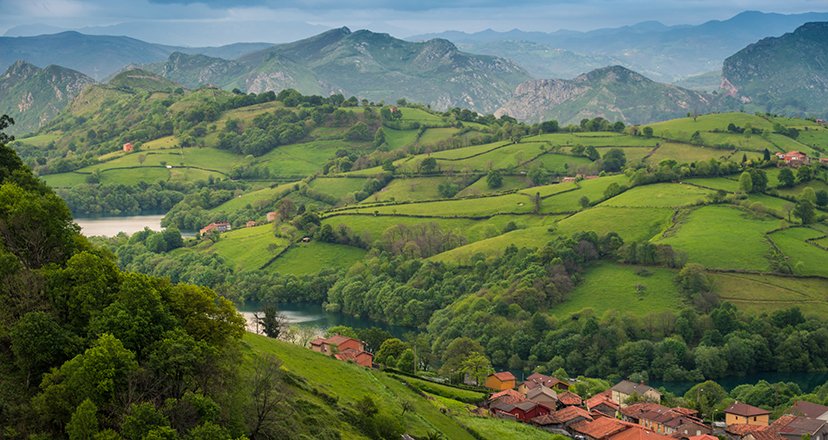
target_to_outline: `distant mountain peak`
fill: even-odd
[[[643,81],[653,81],[639,73],[620,65],[613,65],[605,67],[596,69],[581,75],[574,80],[579,81],[593,81],[616,82]]]
[[[24,60],[17,60],[7,69],[3,76],[6,77],[16,76],[17,77],[25,76],[33,74],[41,70],[40,68]]]

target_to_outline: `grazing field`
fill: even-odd
[[[133,185],[142,182],[150,183],[170,180],[171,176],[170,170],[160,167],[139,167],[137,168],[113,169],[103,170],[101,174],[101,183],[107,185],[121,184],[128,185]]]
[[[441,159],[450,160],[459,160],[468,158],[487,153],[511,144],[509,141],[501,141],[492,143],[447,150],[432,153],[431,156],[439,160]],[[414,157],[418,160],[420,160],[428,155],[419,155]]]
[[[684,306],[682,299],[673,281],[676,271],[663,268],[631,266],[607,263],[602,263],[586,270],[584,281],[578,285],[565,302],[552,308],[551,312],[557,316],[564,317],[585,309],[592,309],[597,316],[609,311],[616,310],[622,313],[638,316],[667,311],[676,311]]]
[[[175,167],[193,167],[225,173],[229,172],[235,165],[244,161],[243,157],[226,151],[213,148],[202,148],[193,147],[181,149],[131,153],[113,160],[93,165],[80,170],[84,172],[98,170],[105,170],[114,168],[135,167],[150,167],[154,166],[163,167],[168,165]]]
[[[358,178],[330,178],[320,177],[313,180],[309,186],[315,191],[326,194],[341,200],[354,193],[361,191],[367,180]]]
[[[821,181],[817,180],[813,180],[813,181],[801,184],[791,188],[779,188],[777,192],[781,195],[798,198],[800,196],[804,189],[809,187],[816,191],[824,190],[828,192],[828,183]]]
[[[655,138],[646,138],[638,136],[632,136],[615,133],[603,133],[560,133],[544,134],[528,137],[523,139],[524,142],[545,142],[555,146],[568,146],[573,147],[579,145],[585,146],[606,147],[654,147],[662,140]]]
[[[257,159],[257,163],[261,163],[268,167],[272,175],[279,176],[303,176],[313,174],[321,170],[325,163],[335,156],[336,152],[341,149],[347,150],[356,148],[355,144],[334,140],[325,140],[323,141],[314,141],[305,143],[280,146]]]
[[[714,280],[714,288],[721,300],[730,302],[745,311],[757,313],[790,308],[793,305],[798,305],[804,314],[823,316],[828,312],[828,280],[795,278],[762,274],[712,273],[708,274]]]
[[[501,147],[476,156],[466,158],[457,160],[448,160],[438,159],[438,164],[442,170],[469,171],[487,171],[491,169],[505,169],[517,167],[531,160],[544,152],[541,148],[544,145],[540,143],[520,143]],[[410,166],[418,166],[422,159],[419,160],[415,159],[406,163]]]
[[[52,174],[38,176],[52,188],[67,188],[85,184],[88,175],[74,172],[68,172],[64,173]]]
[[[765,118],[748,113],[734,112],[717,114],[701,115],[695,118],[680,118],[658,123],[646,124],[653,128],[655,134],[662,136],[665,131],[691,134],[696,131],[705,132],[716,130],[725,131],[730,123],[743,127],[750,125],[751,127],[763,129],[772,129],[773,124]]]
[[[533,208],[529,197],[521,194],[508,194],[498,196],[464,199],[401,204],[378,206],[369,205],[345,209],[343,212],[349,212],[367,214],[398,215],[410,215],[430,217],[479,217],[510,213],[531,213]]]
[[[756,217],[737,208],[722,206],[706,206],[691,211],[670,234],[658,242],[671,245],[676,249],[687,254],[689,262],[699,263],[709,268],[767,271],[771,269],[766,257],[771,249],[764,234],[778,226],[778,220],[765,217]]]
[[[690,185],[666,183],[657,183],[657,184],[635,187],[628,190],[602,203],[600,206],[627,207],[679,207],[697,204],[705,201],[713,192],[705,189]]]
[[[380,413],[399,418],[406,428],[406,432],[421,438],[436,430],[443,433],[446,439],[474,440],[472,436],[455,420],[440,412],[438,408],[425,399],[413,392],[403,384],[379,371],[367,369],[353,364],[336,360],[303,347],[248,333],[244,336],[245,357],[249,358],[255,353],[275,356],[282,361],[282,366],[288,371],[305,379],[321,392],[335,397],[339,405],[351,406],[365,397],[370,397],[376,402]],[[401,408],[404,401],[411,403],[414,408],[401,416]],[[358,433],[344,432],[342,438],[362,438]],[[308,393],[302,397],[316,401],[317,397]],[[333,411],[328,415],[333,419],[339,418]],[[320,402],[320,408],[328,408],[327,404]],[[524,426],[513,422],[509,422],[519,427]],[[366,382],[372,386],[366,387]]]
[[[577,169],[584,167],[589,167],[593,162],[586,157],[551,153],[547,153],[526,164],[528,169],[537,166],[541,166],[549,171],[561,174],[568,174],[573,175]]]
[[[773,241],[788,258],[790,264],[793,269],[795,274],[807,276],[819,276],[828,277],[828,251],[820,248],[810,243],[806,242],[806,240],[820,237],[826,234],[813,229],[801,227],[795,227],[773,233],[770,237]]]
[[[535,196],[537,193],[543,199],[565,192],[570,191],[577,190],[581,188],[578,183],[572,182],[562,182],[562,183],[533,187],[518,191],[520,193],[529,196]]]
[[[409,107],[401,107],[399,109],[402,114],[401,121],[412,122],[417,122],[429,126],[446,124],[442,117],[417,108]]]
[[[383,130],[386,142],[391,149],[395,149],[407,147],[414,144],[416,142],[418,134],[418,130],[397,130],[384,127]]]
[[[548,226],[537,226],[513,231],[500,235],[471,243],[439,254],[430,258],[431,260],[450,264],[457,264],[462,265],[468,263],[474,255],[479,254],[490,256],[502,253],[508,246],[513,245],[519,247],[534,248],[538,248],[544,245],[553,238]]]
[[[222,234],[220,240],[214,243],[205,243],[203,249],[208,252],[221,256],[230,266],[239,271],[250,271],[259,269],[277,254],[281,250],[289,245],[289,241],[285,238],[275,237],[272,223],[259,226],[234,230]]]
[[[578,181],[579,189],[572,191],[563,192],[543,199],[541,203],[541,213],[548,213],[573,212],[581,209],[580,198],[585,197],[592,203],[602,200],[607,187],[614,182],[620,185],[628,185],[628,179],[624,174],[593,179]],[[523,192],[532,194],[533,187]]]
[[[736,192],[740,191],[739,181],[723,177],[708,177],[706,178],[693,178],[685,180],[684,182],[698,185],[704,187],[731,192]]]
[[[512,421],[489,417],[482,417],[467,415],[458,417],[460,422],[475,432],[479,436],[485,440],[517,439],[528,440],[560,440],[561,436],[550,433],[527,424],[517,423]]]
[[[647,147],[625,147],[621,148],[625,155],[628,164],[632,164],[637,163],[641,161],[648,155],[653,151],[654,147],[645,146]],[[601,158],[614,147],[600,147],[595,149],[600,153]]]
[[[515,190],[531,186],[531,182],[527,177],[521,176],[503,176],[502,185],[498,188],[489,188],[486,176],[484,175],[458,193],[457,197],[475,196]]]
[[[671,142],[665,142],[646,160],[650,163],[657,164],[663,160],[672,159],[680,163],[688,163],[696,161],[705,161],[711,159],[724,160],[732,154],[734,150],[727,150],[703,147]],[[757,155],[753,152],[748,152],[748,157]]]
[[[274,205],[272,209],[275,209],[275,202],[284,195],[291,191],[296,183],[287,183],[246,193],[232,199],[224,203],[209,210],[210,212],[217,213],[221,212],[226,213],[232,213],[248,207],[258,208],[262,205],[269,204]]]
[[[397,378],[425,392],[445,398],[472,404],[484,401],[487,396],[485,393],[480,392],[437,383],[422,379],[415,378],[408,376],[394,376]]]
[[[447,140],[460,131],[460,129],[451,127],[449,128],[428,128],[419,139],[418,143],[423,146],[435,145],[441,141]]]
[[[46,133],[28,137],[17,139],[17,142],[28,145],[41,148],[46,147],[51,143],[57,141],[63,133],[60,132],[55,132],[51,133]]]
[[[141,151],[161,150],[177,148],[179,144],[179,140],[174,136],[167,136],[143,143],[141,146]]]
[[[565,236],[584,231],[592,231],[601,235],[611,232],[616,232],[626,241],[646,241],[661,233],[669,224],[675,210],[667,208],[627,208],[607,207],[601,206],[585,210],[559,221],[557,228],[557,233]]]
[[[444,198],[439,191],[439,185],[447,183],[456,183],[462,187],[462,182],[456,178],[438,176],[437,177],[398,178],[393,180],[386,186],[362,202],[365,203],[371,203],[379,201],[406,201],[429,200]]]
[[[364,257],[366,251],[359,248],[337,244],[314,241],[308,243],[298,243],[291,247],[267,266],[266,270],[285,274],[302,275],[314,274],[326,269],[346,269]]]

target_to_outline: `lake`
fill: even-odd
[[[290,324],[316,329],[321,336],[328,327],[342,325],[354,328],[365,328],[376,327],[386,330],[393,335],[398,337],[413,329],[389,325],[371,320],[358,318],[340,313],[328,312],[320,305],[312,304],[280,304],[276,307],[287,319]],[[237,308],[247,321],[247,330],[255,333],[257,329],[255,322],[254,313],[262,311],[262,307],[258,304],[249,303]]]
[[[123,232],[129,235],[147,228],[156,231],[162,230],[161,224],[164,214],[159,215],[146,215],[115,217],[97,217],[75,218],[74,220],[81,228],[82,234],[89,237],[94,236],[113,237]],[[182,237],[195,237],[195,232],[181,231]]]

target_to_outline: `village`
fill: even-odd
[[[824,440],[828,434],[828,406],[798,400],[782,415],[771,422],[771,411],[736,401],[723,410],[723,421],[717,421],[715,411],[711,421],[705,421],[697,410],[681,407],[668,407],[661,404],[662,392],[643,383],[623,380],[606,390],[589,397],[582,397],[570,390],[572,381],[534,372],[519,383],[514,374],[508,371],[489,373],[482,385],[491,392],[485,401],[479,403],[478,414],[529,424],[539,429],[579,440]],[[367,368],[374,368],[373,355],[366,351],[363,341],[337,334],[330,337],[313,339],[308,346],[313,351]]]

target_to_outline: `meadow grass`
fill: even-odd
[[[205,170],[196,168],[186,168],[176,167],[178,168],[169,169],[169,180],[175,182],[187,182],[208,181],[210,177],[218,179],[226,178],[226,175],[218,172]],[[114,172],[113,170],[108,172]]]
[[[418,140],[419,145],[426,146],[435,145],[441,141],[449,139],[461,130],[458,128],[448,127],[450,128],[428,128]]]
[[[809,276],[819,276],[828,277],[828,251],[827,251],[805,241],[806,240],[823,236],[822,232],[813,229],[800,227],[795,227],[772,233],[771,238],[784,254],[789,258],[789,262],[793,269],[795,274]]]
[[[600,205],[577,213],[559,221],[556,232],[564,236],[569,236],[578,232],[595,232],[600,235],[604,235],[610,232],[616,232],[626,241],[647,241],[661,233],[669,224],[674,211],[668,208],[628,208],[606,207]]]
[[[529,213],[533,209],[530,198],[522,194],[507,194],[497,196],[463,199],[400,204],[379,206],[366,205],[346,209],[342,212],[360,213],[365,214],[406,215],[452,217],[465,217],[472,216],[477,217],[508,213]]]
[[[688,163],[696,161],[706,161],[710,159],[724,160],[732,154],[733,150],[725,150],[695,146],[688,144],[665,142],[646,160],[650,163],[657,164],[663,160],[672,159],[680,163]],[[748,152],[748,156],[757,156],[756,152]],[[761,157],[760,153],[757,157]]]
[[[178,137],[170,135],[149,141],[141,145],[141,151],[145,151],[160,150],[177,148],[179,144]]]
[[[364,257],[366,250],[350,246],[313,241],[309,243],[298,243],[282,254],[266,267],[267,271],[296,275],[306,275],[315,274],[324,269],[346,269]]]
[[[600,206],[629,207],[679,207],[697,204],[705,201],[713,192],[705,189],[690,185],[669,183],[656,183],[656,184],[634,187],[602,203]]]
[[[628,164],[631,164],[641,162],[646,156],[652,152],[654,147],[644,146],[646,147],[625,147],[621,148],[625,155]],[[595,149],[600,153],[601,158],[614,147],[600,147]]]
[[[593,162],[586,157],[560,154],[550,153],[542,155],[536,159],[526,164],[526,168],[531,168],[535,166],[541,166],[550,171],[563,174],[574,174],[574,171],[579,167],[591,165]]]
[[[313,180],[309,186],[315,191],[326,194],[341,200],[354,193],[362,190],[367,180],[358,178],[332,178],[320,177]]]
[[[417,139],[418,130],[397,130],[386,127],[383,127],[383,131],[385,136],[386,142],[391,149],[395,149],[407,147],[414,144]]]
[[[787,309],[794,305],[799,306],[805,315],[822,316],[828,312],[828,280],[796,278],[761,274],[709,273],[714,283],[714,289],[722,301],[728,301],[745,311],[755,313],[767,312],[776,310]]]
[[[453,149],[436,152],[431,154],[431,156],[437,159],[447,159],[456,160],[463,159],[482,154],[502,147],[511,144],[507,141],[500,141],[497,142]],[[420,160],[428,155],[417,155],[416,158]]]
[[[794,197],[798,198],[805,189],[809,187],[816,191],[823,190],[828,191],[828,183],[818,180],[813,180],[813,181],[801,184],[791,188],[780,188],[777,190],[779,194],[787,196]]]
[[[207,252],[214,253],[222,257],[230,266],[239,271],[246,271],[257,270],[269,261],[281,250],[289,245],[289,241],[285,238],[275,237],[272,223],[258,226],[234,230],[222,234],[219,241],[203,248]]]
[[[531,186],[531,182],[527,177],[521,176],[503,176],[502,185],[498,188],[489,188],[487,180],[487,176],[484,175],[458,193],[457,197],[475,196],[519,189]]]
[[[737,208],[725,206],[707,206],[691,211],[674,232],[657,242],[672,245],[676,250],[686,253],[689,261],[701,264],[709,268],[767,271],[771,268],[766,257],[769,252],[769,245],[764,234],[778,226],[778,220],[765,217],[756,217]]]
[[[646,125],[652,127],[655,133],[660,136],[666,131],[675,132],[692,133],[696,131],[707,132],[715,130],[726,131],[729,124],[732,123],[743,128],[749,124],[754,128],[767,129],[771,129],[773,124],[766,119],[749,113],[734,112],[714,114],[702,115],[695,118],[680,118]]]
[[[543,134],[524,138],[522,142],[545,142],[557,146],[575,146],[579,145],[601,147],[656,147],[654,146],[662,140],[655,138],[646,138],[638,136],[631,136],[623,134],[603,132],[597,133],[559,133]]]
[[[244,209],[248,206],[259,209],[261,205],[270,203],[274,205],[273,207],[275,210],[275,202],[283,195],[292,190],[296,182],[292,182],[284,184],[253,191],[235,197],[222,204],[208,210],[210,213],[217,213],[221,212],[229,214]]]
[[[367,396],[373,399],[381,413],[399,418],[406,428],[406,432],[419,437],[434,431],[442,432],[446,438],[468,440],[474,439],[457,421],[439,411],[439,409],[398,381],[379,371],[366,369],[357,365],[339,361],[303,347],[248,333],[244,338],[244,343],[249,355],[273,355],[282,361],[283,368],[305,379],[320,391],[337,399],[339,405],[350,406]],[[402,401],[410,402],[415,408],[401,416]]]
[[[151,183],[161,181],[166,181],[170,179],[170,170],[160,167],[141,167],[137,168],[115,169],[104,170],[101,174],[100,183],[106,185],[120,184],[129,185],[133,185],[142,182]]]
[[[574,190],[579,188],[578,184],[574,182],[564,182],[560,183],[533,187],[531,187],[517,192],[531,196],[539,194],[543,199],[563,192]]]
[[[586,197],[589,201],[593,203],[604,198],[604,193],[609,185],[616,182],[620,185],[627,185],[630,181],[625,175],[620,174],[593,179],[578,181],[579,189],[573,191],[563,192],[544,199],[541,201],[541,212],[545,213],[568,212],[580,210],[581,206],[580,201],[582,197]],[[531,188],[525,191],[531,194],[533,189]]]
[[[51,142],[55,142],[62,136],[62,132],[52,132],[18,139],[15,141],[20,143],[40,148],[47,147]]]
[[[428,200],[443,198],[439,191],[439,185],[444,183],[459,182],[460,179],[442,176],[437,176],[433,177],[396,178],[383,188],[366,199],[363,203],[370,203],[380,201],[405,201]]]
[[[562,440],[566,438],[562,436],[550,433],[527,424],[490,417],[483,417],[468,415],[457,417],[460,422],[475,432],[479,436],[485,440],[517,439],[528,440]]]
[[[86,181],[87,175],[73,172],[65,172],[67,173],[50,174],[39,176],[48,186],[55,188],[67,188],[84,184]]]
[[[418,108],[408,107],[400,107],[399,110],[402,114],[401,120],[407,122],[416,122],[430,124],[441,124],[445,123],[442,117],[428,112]]]
[[[513,245],[518,247],[535,248],[539,248],[543,246],[551,240],[553,236],[548,230],[549,226],[536,226],[509,232],[505,234],[500,235],[468,244],[431,257],[430,260],[450,264],[467,264],[475,254],[481,254],[487,256],[493,256],[502,253],[508,246]]]
[[[349,151],[358,147],[352,143],[333,140],[323,140],[303,143],[279,146],[256,160],[257,163],[267,166],[273,176],[288,176],[311,175],[321,170],[325,163],[335,156],[337,150],[344,149]]]
[[[736,192],[740,191],[739,181],[724,177],[704,177],[702,178],[693,178],[684,180],[687,183],[696,184],[701,186],[729,192]]]
[[[475,403],[484,401],[487,397],[485,393],[480,392],[437,383],[422,379],[405,376],[396,376],[401,380],[425,392],[445,398],[461,402],[470,403]]]
[[[674,283],[676,271],[665,268],[621,265],[610,263],[601,263],[586,270],[583,281],[571,292],[565,302],[551,308],[550,312],[562,318],[585,309],[592,309],[599,316],[608,311],[616,310],[622,313],[638,316],[667,311],[675,311],[685,306]]]

